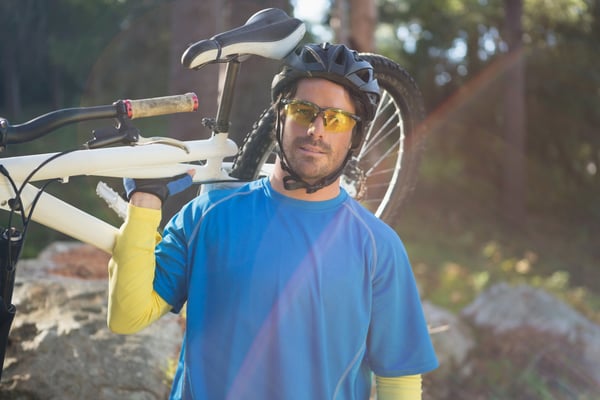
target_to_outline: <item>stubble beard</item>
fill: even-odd
[[[323,178],[327,177],[340,167],[345,156],[335,153],[329,145],[319,140],[315,140],[309,137],[304,138],[295,138],[293,142],[285,147],[285,154],[288,165],[301,179],[310,184],[314,184]],[[302,146],[309,146],[313,149],[317,149],[322,153],[312,155],[301,150]]]

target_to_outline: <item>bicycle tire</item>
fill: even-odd
[[[389,223],[396,217],[406,199],[415,187],[421,155],[423,151],[423,140],[419,133],[420,125],[424,119],[424,104],[422,95],[411,75],[394,61],[384,56],[362,52],[361,56],[371,63],[382,93],[381,99],[374,120],[367,128],[363,144],[346,168],[341,180],[344,188],[354,197],[378,217]],[[265,110],[244,141],[233,164],[232,176],[244,180],[252,180],[260,177],[263,165],[270,159],[274,159],[273,151],[276,143],[274,135],[275,114],[272,108]]]

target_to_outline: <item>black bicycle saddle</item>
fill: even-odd
[[[260,11],[251,16],[244,25],[216,35],[211,38],[197,42],[189,46],[182,55],[181,62],[186,68],[197,69],[209,63],[222,62],[228,62],[241,56],[254,55],[280,60],[288,54],[296,47],[303,37],[306,29],[304,23],[299,19],[290,17],[282,10],[274,8],[268,8]]]

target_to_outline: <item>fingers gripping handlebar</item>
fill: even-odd
[[[198,96],[192,92],[186,94],[135,100],[118,100],[111,105],[73,108],[57,110],[43,115],[19,125],[10,125],[6,119],[0,118],[0,146],[4,147],[8,144],[22,143],[34,140],[63,126],[82,121],[109,118],[121,118],[134,119],[175,113],[196,111],[198,107]]]

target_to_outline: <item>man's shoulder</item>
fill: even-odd
[[[368,236],[380,247],[399,248],[404,247],[402,240],[395,228],[385,221],[382,220],[376,216],[369,210],[352,198],[351,200],[346,202],[348,207],[354,215],[355,221],[365,232],[368,232]]]
[[[263,180],[256,180],[258,181],[246,182],[235,182],[218,184],[210,184],[210,186],[203,189],[202,194],[194,200],[195,206],[202,208],[212,207],[218,204],[232,200],[241,199],[250,195],[263,193]]]
[[[364,206],[358,201],[350,197],[349,197],[346,202],[347,207],[355,214],[357,218],[370,227],[380,230],[386,231],[390,231],[395,232],[391,226],[386,222],[375,216],[375,214]]]

